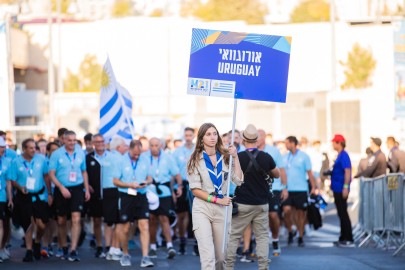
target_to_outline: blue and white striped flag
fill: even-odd
[[[103,68],[100,96],[100,134],[102,134],[108,143],[115,135],[121,137],[129,144],[130,140],[132,140],[134,127],[132,119],[132,98],[128,90],[121,86],[117,81],[114,74],[109,58],[108,58]]]

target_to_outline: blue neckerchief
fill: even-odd
[[[223,198],[222,189],[222,157],[221,155],[217,150],[216,155],[217,159],[217,163],[216,170],[217,168],[217,173],[215,173],[215,170],[213,165],[208,155],[205,151],[203,151],[203,155],[207,169],[209,173],[211,180],[213,183],[215,189],[215,193],[218,194],[218,198]]]

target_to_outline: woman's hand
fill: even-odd
[[[229,206],[231,204],[232,200],[232,198],[230,197],[226,197],[222,198],[223,199],[219,198],[217,200],[217,204],[219,204],[225,206]]]
[[[236,147],[233,145],[229,145],[228,147],[229,153],[234,159],[238,158],[238,155]]]

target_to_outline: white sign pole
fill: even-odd
[[[227,238],[228,230],[228,225],[227,227],[229,215],[228,214],[229,206],[225,206],[225,217],[224,230],[222,248],[222,253],[226,252],[225,251],[226,242]],[[235,97],[234,102],[234,106],[233,117],[232,128],[231,145],[235,144],[234,143],[235,121],[236,122],[237,103],[237,99]],[[230,155],[229,164],[228,182],[226,195],[229,196],[231,182],[232,177],[232,173],[233,157],[231,156]]]

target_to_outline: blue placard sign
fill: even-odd
[[[286,101],[288,75],[291,43],[291,37],[211,30],[194,28],[192,32],[192,39],[187,93],[195,95],[225,97],[240,99],[282,102]]]

